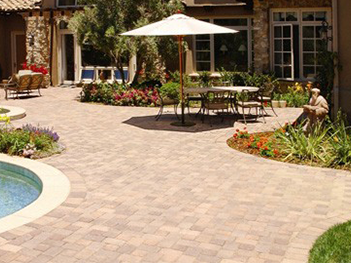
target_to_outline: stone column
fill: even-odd
[[[260,73],[264,72],[268,72],[270,69],[270,53],[269,42],[270,44],[269,37],[269,1],[254,0],[254,20],[253,24],[254,30],[254,65],[255,71]]]
[[[44,16],[33,16],[29,17],[26,17],[26,37],[27,59],[27,64],[36,64],[38,67],[43,66],[49,71],[50,69],[50,26],[49,18]],[[46,77],[46,82],[50,82],[50,77],[48,74]],[[32,46],[29,40],[32,36],[33,41]]]

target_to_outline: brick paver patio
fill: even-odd
[[[234,128],[228,126],[228,122],[214,124],[212,128],[207,124],[185,129],[169,126],[172,116],[167,116],[156,123],[153,118],[158,109],[149,108],[115,107],[83,104],[74,100],[80,90],[53,88],[43,91],[43,97],[18,100],[1,101],[1,103],[26,108],[28,117],[13,124],[31,123],[55,127],[67,149],[64,153],[41,161],[52,165],[64,172],[70,179],[72,186],[71,194],[64,204],[45,216],[29,224],[0,235],[0,262],[13,263],[26,262],[58,262],[63,263],[80,262],[84,263],[95,262],[111,263],[124,262],[245,262],[249,263],[278,262],[306,262],[309,249],[316,237],[333,224],[351,219],[351,180],[348,172],[284,164],[255,157],[237,152],[227,147],[225,140],[234,133]],[[301,110],[285,109],[278,111],[280,118],[268,118],[267,126],[260,123],[249,125],[249,131],[260,131],[294,119]],[[241,123],[234,127],[243,127]]]

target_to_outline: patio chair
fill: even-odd
[[[229,113],[230,101],[231,95],[229,91],[214,92],[210,91],[205,96],[204,94],[203,111],[202,121],[204,124],[205,114],[207,110],[207,116],[210,117],[210,111],[217,111],[219,114],[222,113],[222,123],[224,120],[224,112]],[[209,118],[210,122],[210,126],[212,127],[212,123],[211,118]]]
[[[259,98],[264,108],[264,112],[268,115],[267,110],[266,112],[266,107],[265,105],[269,103],[271,108],[271,109],[275,115],[276,116],[278,116],[273,107],[272,100],[273,100],[273,96],[274,86],[270,84],[265,84],[264,86],[260,88],[259,93],[260,91],[260,98]]]
[[[118,70],[114,70],[114,77],[116,82],[120,84],[122,83],[122,76],[120,71]],[[127,83],[129,80],[129,69],[126,67],[124,67],[123,70],[124,79]]]
[[[156,121],[158,121],[161,117],[163,115],[164,107],[167,106],[173,106],[175,114],[178,120],[180,119],[177,112],[178,106],[180,101],[178,100],[172,99],[165,97],[163,97],[159,95],[160,99],[160,108],[158,113],[155,117]]]
[[[32,73],[28,74],[24,74],[21,72],[22,74],[14,74],[11,79],[10,81],[10,85],[11,83],[14,84],[9,86],[5,89],[6,97],[4,98],[8,99],[8,95],[17,95],[17,98],[19,98],[19,94],[23,93],[27,93],[32,81]]]
[[[197,102],[201,104],[200,107],[200,109],[196,115],[197,116],[201,111],[203,107],[203,96],[202,96],[198,94],[193,94],[190,93],[186,94],[186,108],[187,106],[189,117],[190,115],[190,103],[193,102]]]
[[[31,75],[32,79],[28,89],[28,93],[29,92],[36,90],[38,91],[39,96],[41,96],[40,89],[42,88],[42,84],[44,80],[44,75],[41,73],[32,73]]]
[[[247,124],[247,116],[255,116],[254,120],[257,121],[258,117],[262,116],[264,123],[266,123],[264,115],[264,108],[260,98],[259,90],[258,92],[251,92],[247,90],[244,89],[240,95],[239,93],[239,98],[237,102],[237,108],[241,108],[242,109],[242,113],[245,125]],[[250,114],[252,109],[255,109],[256,114],[254,115]],[[245,113],[246,110],[248,110],[248,114]]]

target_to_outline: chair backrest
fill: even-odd
[[[261,92],[257,91],[254,92],[247,89],[243,89],[241,93],[240,92],[238,96],[240,101],[245,102],[261,101],[261,98],[260,93]]]
[[[122,76],[120,71],[118,70],[114,70],[114,76],[116,81],[118,82],[122,82]],[[128,82],[129,80],[129,69],[127,68],[123,68],[123,70],[124,80]]]
[[[206,106],[211,107],[218,107],[227,108],[230,102],[231,94],[229,91],[224,91],[218,92],[208,91],[205,97],[205,102]]]
[[[32,80],[29,86],[29,89],[33,90],[35,89],[39,89],[41,86],[44,79],[44,75],[41,73],[32,73],[31,76],[32,76]]]
[[[26,75],[34,73],[30,70],[19,70],[18,73],[18,75]]]
[[[267,83],[263,85],[260,89],[260,93],[264,96],[268,97],[272,97],[275,87],[274,85],[270,83]]]
[[[20,75],[18,76],[17,89],[21,91],[22,90],[27,90],[31,84],[32,79],[32,75],[30,74],[26,74],[28,75]]]

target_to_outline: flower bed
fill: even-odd
[[[8,118],[5,123],[0,129],[0,152],[11,155],[23,156],[23,157],[36,159],[50,156],[54,154],[62,152],[63,148],[58,142],[59,138],[58,134],[51,129],[32,125],[28,124],[16,129],[10,123]]]
[[[102,103],[107,105],[124,106],[157,106],[159,99],[157,89],[153,87],[133,88],[121,85],[116,84],[100,83],[93,83],[84,86],[81,93],[81,102],[89,102]]]
[[[316,125],[311,133],[306,133],[302,126],[295,126],[288,124],[274,132],[270,132],[251,134],[245,129],[243,131],[237,130],[235,134],[227,142],[229,146],[237,150],[267,158],[285,162],[340,169],[351,170],[351,128],[345,124],[345,122],[340,116],[337,121],[333,123],[329,121]]]

